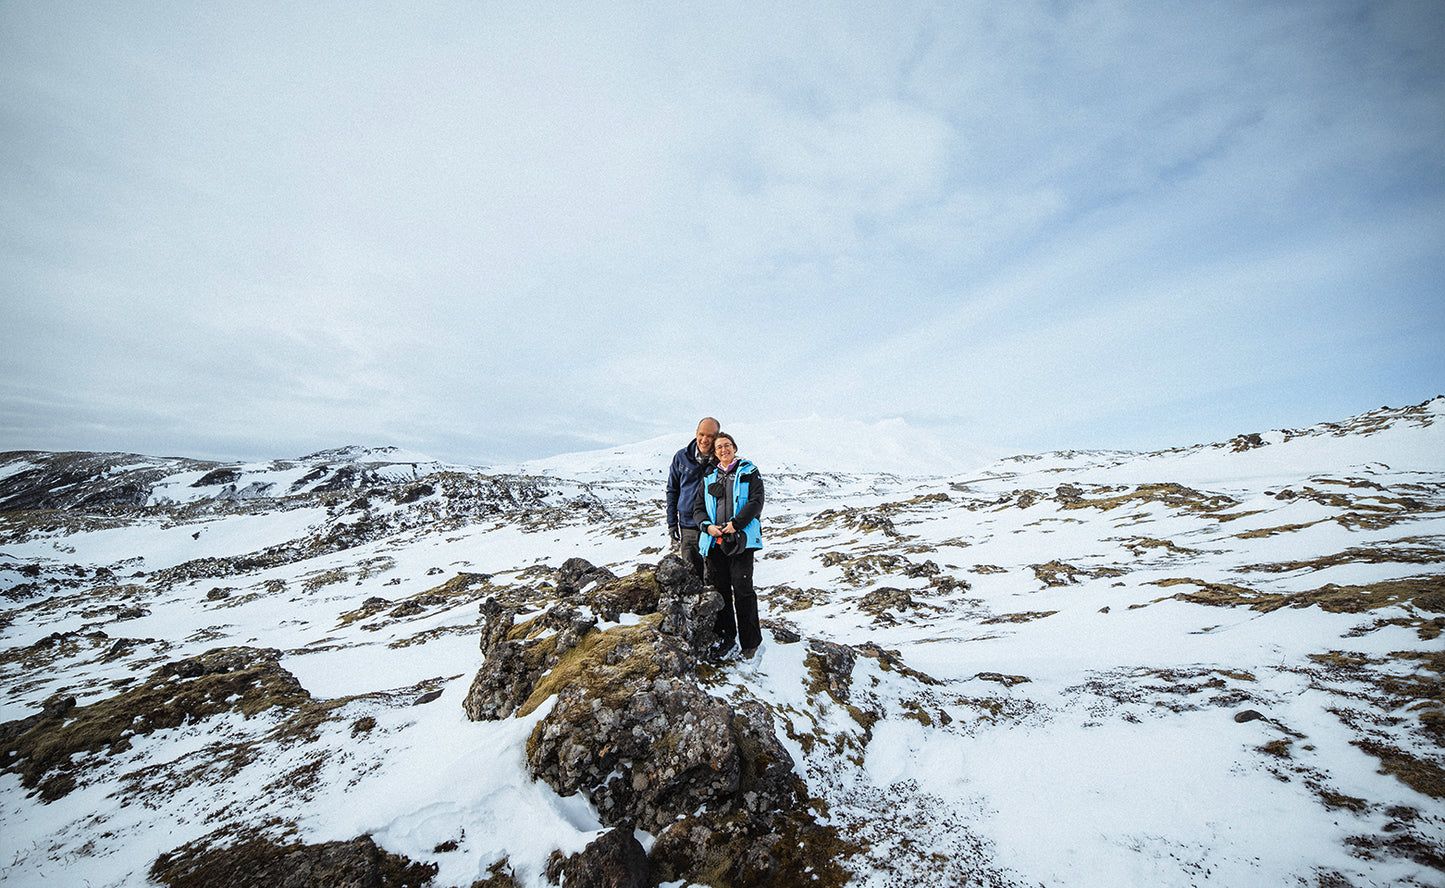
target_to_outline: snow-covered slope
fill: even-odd
[[[895,419],[871,424],[816,416],[803,420],[727,425],[723,429],[736,437],[740,456],[749,459],[770,474],[828,473],[849,475],[886,474],[905,476],[936,476],[974,470],[1006,454],[994,448],[944,440]],[[692,440],[687,430],[634,444],[533,461],[514,467],[514,471],[541,472],[568,477],[591,476],[663,479],[674,453]]]
[[[757,576],[766,630],[759,659],[698,670],[705,691],[735,708],[756,700],[771,712],[818,820],[842,838],[835,855],[856,886],[1439,885],[1445,877],[1445,646],[1445,398],[1424,405],[1161,453],[1078,452],[1002,458],[928,443],[887,426],[801,424],[799,435],[738,427],[741,450],[773,477]],[[604,829],[585,792],[564,798],[527,774],[527,740],[549,706],[523,717],[471,722],[461,704],[481,664],[482,601],[502,598],[540,615],[552,606],[562,562],[579,557],[624,577],[665,554],[660,477],[686,435],[498,471],[441,465],[415,456],[349,449],[249,467],[111,454],[0,454],[0,882],[140,887],[162,854],[262,837],[314,845],[368,834],[384,850],[436,868],[433,885],[467,887],[508,871],[519,885],[542,886],[549,854],[579,852]],[[814,641],[857,652],[841,686],[820,683]]]

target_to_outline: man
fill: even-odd
[[[716,419],[707,416],[698,424],[694,440],[676,453],[672,461],[666,488],[667,520],[670,538],[674,549],[688,564],[695,576],[702,580],[704,572],[704,560],[699,548],[699,531],[693,515],[693,507],[702,478],[715,466],[713,448],[720,426]]]

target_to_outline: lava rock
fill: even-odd
[[[649,884],[649,867],[646,852],[635,837],[630,827],[616,827],[590,843],[582,852],[564,858],[559,851],[555,853],[547,868],[546,874],[551,884],[565,884],[566,888],[646,888]]]

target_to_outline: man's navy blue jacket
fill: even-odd
[[[715,464],[715,460],[709,456],[699,458],[695,439],[676,453],[671,464],[666,489],[667,522],[670,530],[679,526],[694,528],[693,505],[702,480]]]

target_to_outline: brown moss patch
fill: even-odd
[[[1108,511],[1124,506],[1133,506],[1157,502],[1176,509],[1207,514],[1220,512],[1238,505],[1238,501],[1221,494],[1208,494],[1174,483],[1139,484],[1133,491],[1094,498],[1082,496],[1069,498],[1059,504],[1065,509],[1093,508]]]
[[[1077,584],[1081,577],[1088,579],[1123,576],[1129,572],[1125,570],[1111,567],[1089,568],[1078,567],[1056,559],[1047,563],[1029,565],[1038,580],[1050,588]]]
[[[1269,612],[1286,607],[1300,608],[1315,606],[1332,613],[1360,613],[1384,607],[1413,605],[1418,601],[1422,607],[1431,608],[1439,595],[1445,591],[1445,576],[1423,576],[1391,580],[1365,585],[1345,585],[1329,584],[1315,589],[1298,592],[1266,592],[1234,584],[1214,583],[1188,578],[1172,578],[1151,582],[1158,586],[1194,585],[1197,591],[1177,593],[1172,598],[1197,604],[1217,606],[1246,606],[1261,612]]]
[[[1341,552],[1308,560],[1303,560],[1247,565],[1238,569],[1250,572],[1285,573],[1306,570],[1319,570],[1345,564],[1369,563],[1430,564],[1445,563],[1445,549],[1433,544],[1406,545],[1402,544],[1391,546],[1352,547]]]
[[[317,888],[324,886],[367,886],[371,888],[419,888],[430,885],[439,868],[434,864],[422,864],[380,849],[368,835],[350,841],[308,845],[297,843],[283,844],[266,836],[252,835],[230,844],[212,844],[224,840],[211,836],[161,855],[150,868],[151,879],[170,888],[274,888],[278,886]]]
[[[129,750],[132,738],[237,710],[248,718],[274,706],[294,710],[310,703],[310,696],[291,674],[279,666],[280,651],[243,648],[217,649],[197,658],[166,664],[142,685],[83,707],[49,707],[39,717],[0,725],[0,756],[4,769],[19,774],[23,785],[37,792],[46,803],[62,797],[75,788],[89,754],[115,755]]]
[[[657,629],[663,619],[663,614],[650,614],[634,625],[612,627],[604,631],[592,630],[585,634],[576,645],[561,655],[550,669],[538,679],[531,694],[517,711],[517,717],[525,717],[563,687],[578,683],[605,697],[604,688],[624,688],[634,679],[653,680],[662,674],[658,658],[650,656],[649,652],[657,643],[659,636]],[[551,652],[546,649],[545,641],[534,649],[537,656],[546,659]],[[533,624],[529,623],[514,630],[514,634]]]
[[[1394,776],[1420,793],[1439,799],[1445,798],[1445,769],[1439,764],[1388,743],[1372,739],[1359,739],[1350,742],[1381,762],[1380,772]]]
[[[1237,539],[1251,539],[1266,538],[1285,533],[1290,533],[1300,531],[1324,522],[1330,519],[1321,519],[1316,521],[1294,524],[1289,524],[1268,528],[1262,528],[1243,532],[1233,535]]]
[[[1025,612],[999,615],[982,620],[981,624],[1023,623],[1045,618],[1054,615],[1058,611],[1044,611],[1042,612]]]

